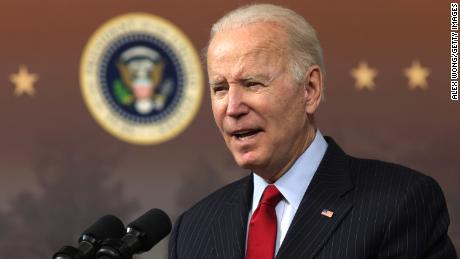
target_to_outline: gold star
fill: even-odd
[[[33,85],[38,79],[38,75],[29,73],[27,68],[25,65],[21,65],[17,74],[12,74],[10,77],[10,81],[15,84],[15,96],[19,96],[23,94],[27,94],[31,96],[35,94],[35,90]]]
[[[427,78],[430,73],[429,69],[425,67],[422,67],[419,61],[413,61],[411,67],[407,68],[404,70],[404,74],[409,80],[408,84],[410,90],[414,90],[418,88],[422,89],[426,89],[428,84],[427,83]]]
[[[361,61],[358,66],[358,67],[351,70],[351,74],[352,76],[355,80],[355,85],[358,90],[368,89],[369,90],[373,90],[375,87],[374,79],[378,73],[376,69],[372,68],[369,67],[366,61]]]

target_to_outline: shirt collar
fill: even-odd
[[[274,184],[282,194],[287,203],[292,206],[297,210],[304,195],[327,149],[327,143],[318,129],[317,131],[314,140],[283,176],[277,180]],[[253,211],[257,207],[264,190],[268,184],[263,178],[253,173],[254,187],[252,209]]]

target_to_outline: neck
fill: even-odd
[[[291,167],[295,162],[305,151],[310,145],[313,141],[315,137],[316,133],[316,127],[312,126],[308,128],[308,129],[304,139],[303,140],[298,146],[298,148],[293,152],[293,156],[278,170],[270,172],[261,172],[255,171],[256,175],[257,174],[266,180],[270,184],[275,182],[285,174]]]

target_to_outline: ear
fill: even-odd
[[[305,77],[304,88],[305,86],[306,113],[310,115],[314,114],[314,113],[319,105],[322,97],[323,85],[323,76],[320,67],[317,65],[311,65],[306,72]]]

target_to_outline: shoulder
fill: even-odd
[[[169,258],[177,258],[178,254],[191,249],[198,254],[197,250],[199,246],[202,250],[209,241],[208,237],[212,235],[213,227],[215,224],[216,219],[220,218],[227,212],[228,204],[232,202],[237,202],[247,191],[252,182],[249,176],[229,184],[212,193],[198,202],[192,207],[179,216],[174,225],[174,227],[170,237],[169,246]],[[189,254],[190,258],[194,257]]]
[[[385,215],[382,219],[385,226],[399,226],[412,224],[412,220],[418,220],[417,229],[425,229],[429,226],[418,223],[424,222],[428,224],[428,219],[433,219],[438,217],[438,215],[443,215],[442,229],[447,229],[449,222],[447,214],[447,209],[444,195],[440,186],[433,178],[410,168],[396,164],[376,160],[352,158],[349,159],[350,165],[350,174],[354,187],[353,195],[356,206],[362,205],[375,211],[376,215]]]
[[[366,184],[371,184],[377,182],[382,184],[389,183],[393,184],[420,181],[435,182],[432,178],[408,167],[384,161],[372,159],[358,158],[347,154],[342,149],[331,137],[325,136],[325,138],[328,143],[328,148],[323,159],[325,163],[333,164],[332,169],[337,170],[348,171],[352,181],[355,185]]]
[[[440,191],[439,185],[433,178],[408,167],[388,162],[372,159],[367,159],[359,158],[346,154],[335,142],[332,138],[325,136],[329,146],[323,161],[329,165],[328,170],[339,171],[343,172],[343,177],[349,179],[357,192],[366,194],[383,193],[388,193],[388,195],[380,196],[376,196],[380,198],[387,197],[393,197],[401,192],[407,191],[411,187],[422,186],[420,187],[435,189]]]
[[[226,205],[234,200],[238,200],[239,196],[244,194],[247,190],[252,182],[250,176],[248,176],[243,178],[229,184],[208,195],[182,214],[182,219],[188,219],[194,218],[193,221],[197,222],[197,216],[202,218],[205,214],[213,214],[217,213],[225,207]]]
[[[401,165],[378,160],[357,158],[348,155],[349,161],[350,175],[355,186],[355,187],[370,186],[373,188],[384,188],[390,191],[394,190],[395,191],[399,189],[406,189],[412,186],[424,186],[439,189],[439,186],[433,178],[418,171]]]
[[[456,258],[454,249],[447,233],[450,222],[444,195],[438,183],[431,177],[404,166],[376,160],[350,158],[350,170],[355,186],[355,205],[370,208],[374,213],[373,226],[380,226],[380,253],[396,258],[401,254],[406,254],[411,258]]]

